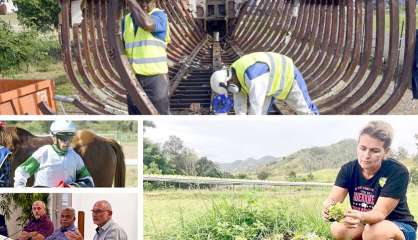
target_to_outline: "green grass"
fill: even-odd
[[[315,182],[328,183],[333,183],[337,175],[339,169],[320,169],[322,170],[313,171],[312,173],[314,177],[313,181]],[[274,176],[270,176],[267,180],[278,181],[288,181],[288,177],[283,175],[272,175]],[[297,177],[298,179],[302,179],[307,177],[308,173],[297,173]],[[255,175],[252,176],[252,178],[256,179]]]
[[[273,188],[275,189],[265,190],[256,189],[252,191],[248,190],[225,191],[219,190],[214,191],[206,190],[172,190],[144,192],[144,239],[196,239],[185,237],[192,232],[201,231],[201,235],[208,228],[214,228],[213,217],[218,210],[220,206],[233,206],[236,208],[223,208],[233,212],[246,205],[249,200],[254,201],[253,207],[259,211],[263,211],[267,214],[272,214],[277,213],[284,209],[286,213],[284,219],[285,225],[279,225],[273,231],[274,235],[285,231],[282,226],[286,226],[293,231],[311,232],[315,232],[323,236],[328,236],[328,232],[329,224],[322,221],[320,214],[322,203],[329,193],[330,188],[315,189],[287,188]],[[418,187],[411,186],[408,194],[409,206],[413,215],[418,216]],[[348,208],[348,201],[343,204]],[[208,238],[203,239],[218,239],[220,238]]]
[[[65,72],[62,62],[57,62],[47,66],[37,67],[31,67],[26,71],[22,71],[15,75],[3,76],[1,77],[5,78],[18,80],[20,79],[24,80],[31,79],[45,79],[54,80],[56,87],[56,94],[67,95],[72,95],[76,92],[75,88],[68,79]]]
[[[202,221],[202,217],[205,218],[212,213],[217,206],[222,203],[227,203],[236,206],[244,206],[249,199],[254,199],[256,208],[262,210],[277,211],[281,208],[285,207],[288,212],[288,218],[298,216],[301,220],[292,226],[303,230],[308,225],[311,231],[322,231],[326,228],[327,224],[321,221],[319,217],[319,210],[314,206],[320,206],[328,191],[307,190],[303,191],[287,191],[255,191],[251,192],[246,190],[240,191],[210,191],[206,190],[186,191],[179,190],[148,192],[144,193],[144,203],[145,239],[170,239],[176,235],[181,235],[186,230],[188,226]],[[300,209],[305,209],[302,216]],[[310,198],[302,197],[306,195]]]
[[[5,76],[0,74],[0,78],[10,79],[17,80],[33,80],[40,79],[54,80],[55,86],[55,95],[59,95],[72,96],[76,95],[77,91],[74,86],[69,79],[68,79],[64,69],[63,63],[60,61],[46,66],[38,67],[31,67],[26,71],[20,71],[18,74]],[[67,104],[63,104],[66,113],[80,112],[80,110],[71,104]],[[57,101],[57,110],[60,115],[64,113]]]

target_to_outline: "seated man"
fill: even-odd
[[[22,232],[18,235],[18,240],[43,240],[49,236],[53,233],[54,227],[50,217],[46,214],[46,210],[45,203],[41,201],[35,201],[32,206],[33,219],[30,220],[24,227]]]
[[[68,240],[68,239],[64,234],[65,232],[72,231],[77,231],[77,229],[74,224],[76,218],[75,217],[75,210],[72,208],[66,207],[68,208],[64,208],[61,212],[60,219],[60,225],[62,226],[51,235],[45,240]]]
[[[92,212],[93,223],[97,225],[95,237],[94,235],[93,240],[127,240],[127,235],[123,228],[119,226],[116,222],[112,220],[112,215],[113,213],[112,208],[109,202],[104,200],[96,202],[93,207]],[[65,235],[69,240],[83,240],[83,238],[79,232],[66,232]]]
[[[23,163],[15,170],[14,185],[16,187],[25,187],[27,180],[30,176],[35,175],[35,181],[34,186],[43,187],[58,187],[62,186],[87,187],[94,187],[93,180],[82,159],[70,146],[72,138],[75,134],[76,130],[75,125],[69,121],[63,121],[57,120],[51,124],[50,131],[53,137],[54,144],[42,146],[36,151]]]

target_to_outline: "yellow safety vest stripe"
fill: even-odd
[[[271,52],[257,52],[243,56],[232,64],[231,67],[234,68],[244,94],[248,96],[248,87],[245,82],[245,72],[249,67],[258,62],[264,63],[268,65],[270,70],[270,79],[269,83],[267,96],[271,96],[277,99],[282,100],[286,99],[290,91],[293,84],[294,78],[294,68],[293,61],[289,58],[283,55],[277,53]]]
[[[163,41],[153,36],[151,32],[146,31],[139,26],[136,35],[134,29],[133,20],[130,13],[125,18],[125,30],[123,34],[125,45],[125,51],[129,61],[135,73],[138,74],[148,76],[163,74],[168,73],[168,61],[166,49],[167,48],[167,44],[170,40],[169,33],[169,24],[167,21],[167,28],[166,41]],[[151,11],[149,15],[156,11],[163,11],[156,8]]]

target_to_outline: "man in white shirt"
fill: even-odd
[[[25,187],[27,180],[30,176],[35,175],[35,181],[34,186],[47,187],[58,187],[62,186],[67,187],[94,187],[93,180],[82,159],[70,146],[72,138],[74,135],[76,130],[75,126],[72,122],[68,121],[57,120],[51,124],[50,130],[53,137],[54,144],[42,146],[36,151],[23,163],[15,170],[14,185],[16,187]]]

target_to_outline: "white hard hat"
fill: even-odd
[[[231,75],[229,73],[228,69],[224,69],[216,71],[211,75],[210,82],[212,90],[213,91],[218,94],[221,94],[226,95],[227,93],[227,88],[226,90],[227,82],[231,79]]]
[[[73,122],[65,120],[57,120],[53,122],[50,127],[50,132],[54,135],[58,133],[73,133],[73,135],[76,131],[76,128]]]

